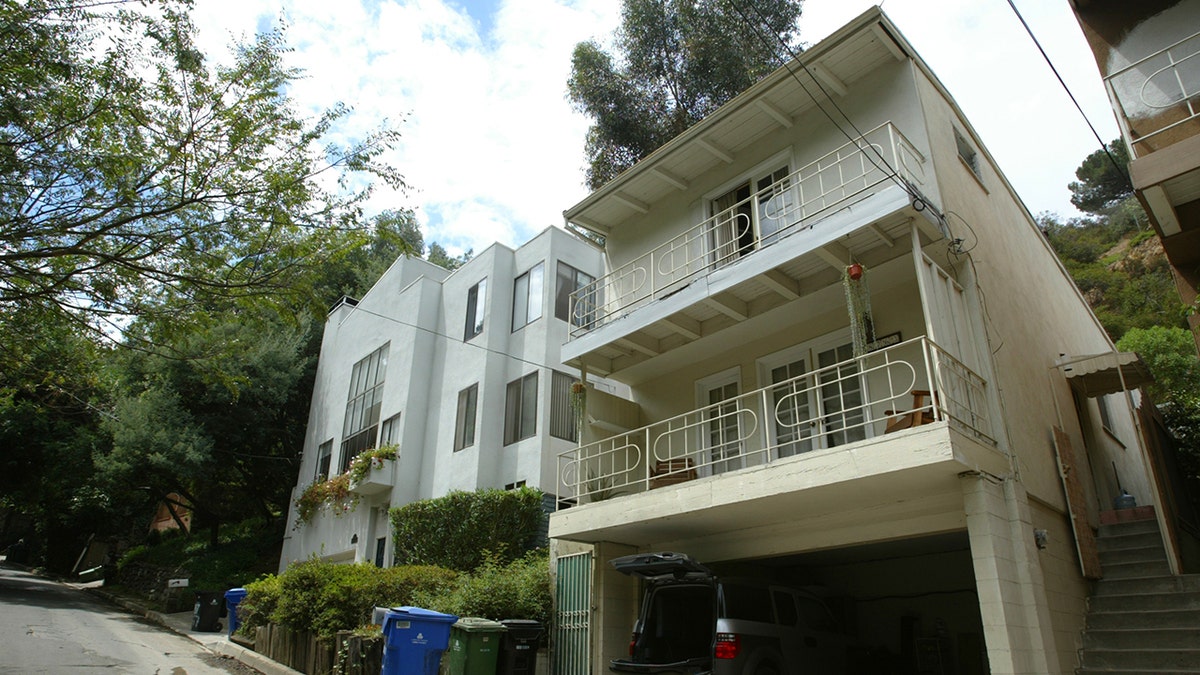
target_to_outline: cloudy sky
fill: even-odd
[[[404,207],[415,208],[428,241],[439,241],[453,253],[481,250],[496,240],[515,247],[548,225],[562,225],[562,211],[584,197],[582,144],[589,121],[572,111],[565,97],[571,50],[577,42],[594,38],[604,43],[618,22],[619,1],[609,0],[198,0],[193,15],[207,50],[218,54],[232,37],[247,36],[283,21],[291,47],[290,63],[307,73],[291,92],[299,106],[316,112],[339,100],[353,106],[354,114],[340,131],[353,137],[386,122],[403,135],[390,160],[414,188],[407,194],[378,191],[369,210]],[[952,93],[1030,210],[1075,216],[1066,187],[1080,161],[1099,145],[1005,0],[885,0],[882,7]],[[1103,138],[1109,141],[1119,135],[1096,68],[1066,0],[1013,0]],[[875,3],[864,0],[805,0],[800,37],[812,45]]]

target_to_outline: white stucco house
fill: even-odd
[[[595,247],[559,228],[548,228],[515,250],[496,243],[453,272],[418,258],[400,258],[360,300],[342,299],[327,316],[299,475],[279,567],[313,556],[332,561],[373,561],[382,567],[392,564],[387,508],[460,490],[530,486],[555,494],[556,454],[577,445],[575,423],[567,392],[580,373],[562,364],[558,352],[568,333],[568,295],[602,274],[601,256]],[[343,472],[361,451],[393,444],[399,447],[399,455],[350,488],[360,497],[355,509],[340,514],[322,508],[308,523],[299,523],[294,502],[310,484]]]
[[[639,602],[639,583],[608,565],[617,556],[658,551],[682,552],[714,568],[824,590],[862,642],[921,672],[1072,673],[1078,665],[1091,581],[1101,575],[1093,535],[1123,489],[1153,507],[1162,493],[1147,460],[1135,389],[1147,376],[1137,356],[1118,353],[954,99],[890,20],[877,7],[866,12],[564,212],[567,223],[603,238],[606,273],[574,293],[573,320],[560,358],[590,381],[597,376],[629,386],[629,400],[589,389],[582,440],[559,456],[560,508],[549,517],[558,597],[552,673],[574,675],[608,672],[610,659],[627,656]]]

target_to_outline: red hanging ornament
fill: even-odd
[[[849,278],[856,281],[862,278],[863,274],[863,267],[858,263],[852,263],[847,269],[847,274]]]

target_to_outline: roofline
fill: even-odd
[[[573,219],[582,212],[621,189],[624,185],[651,170],[661,158],[692,142],[713,127],[719,125],[734,112],[752,104],[762,94],[794,76],[792,69],[797,60],[792,59],[724,104],[718,109],[660,147],[562,213],[564,219],[589,231],[594,229]],[[916,56],[914,50],[901,36],[879,6],[873,6],[801,54],[800,62],[805,64],[817,60],[824,54],[850,37],[874,23],[879,23],[896,42],[900,49],[910,57]]]

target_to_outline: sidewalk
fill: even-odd
[[[196,642],[214,653],[230,657],[266,675],[304,675],[300,672],[283,665],[231,640],[226,632],[201,632],[192,630],[193,612],[181,612],[166,614],[148,609],[130,600],[116,596],[104,590],[99,581],[90,583],[70,583],[69,585],[89,591],[133,613],[144,617]]]

